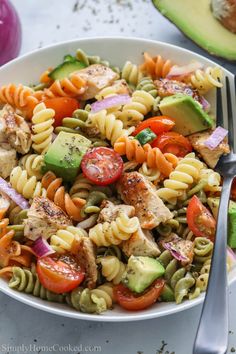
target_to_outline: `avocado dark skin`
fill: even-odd
[[[206,50],[209,54],[226,59],[232,62],[236,62],[236,33],[231,32],[222,25],[219,20],[214,17],[211,6],[211,0],[156,0],[152,0],[153,4],[161,14],[167,18],[172,23],[177,26],[182,33],[200,47]]]

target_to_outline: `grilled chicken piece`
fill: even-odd
[[[208,139],[212,132],[210,131],[203,131],[205,132],[196,133],[189,136],[188,137],[193,147],[201,156],[210,168],[214,168],[216,165],[220,157],[224,154],[228,154],[230,151],[228,143],[226,138],[214,149],[213,150],[204,145],[204,142]]]
[[[96,258],[95,247],[92,241],[87,237],[82,237],[80,244],[79,252],[77,256],[81,265],[85,270],[86,274],[86,286],[91,289],[95,288],[98,276],[97,266],[96,262]]]
[[[122,250],[125,254],[128,257],[132,255],[137,256],[146,256],[155,257],[159,256],[161,252],[150,231],[139,228],[131,237],[129,240],[123,242],[122,245]]]
[[[35,197],[31,206],[28,212],[28,218],[24,222],[25,226],[24,231],[24,236],[31,240],[35,240],[41,237],[47,239],[52,235],[56,233],[60,229],[64,229],[68,226],[73,224],[72,223],[68,216],[64,213],[65,212],[53,203],[53,202],[46,198],[42,197]]]
[[[158,95],[162,98],[173,95],[178,93],[182,93],[188,95],[192,97],[198,102],[202,104],[203,99],[196,89],[195,89],[189,84],[184,83],[179,81],[173,80],[163,79],[159,79],[161,80],[156,80],[154,83],[157,88],[158,92]]]
[[[29,127],[24,118],[15,113],[14,109],[10,105],[6,104],[0,114],[0,137],[4,139],[3,141],[7,141],[18,153],[25,154],[29,152],[32,143],[31,136],[31,132]]]
[[[11,203],[10,198],[6,195],[2,193],[0,193],[0,218],[2,219],[5,215],[5,214],[9,208]]]
[[[79,97],[83,100],[86,100],[94,98],[99,92],[99,91],[113,83],[113,82],[119,78],[118,74],[116,73],[111,69],[110,68],[100,64],[93,64],[86,68],[79,71],[78,75],[87,82],[87,87],[86,91]]]
[[[162,200],[157,196],[155,188],[143,175],[135,171],[133,172],[125,173],[121,178],[118,183],[118,191],[120,194],[123,201],[129,205],[134,206],[136,215],[139,219],[142,228],[147,229],[152,229],[157,226],[162,222],[166,222],[168,220],[172,218],[172,214],[169,210],[164,204]]]
[[[17,159],[16,152],[8,143],[3,143],[1,144],[0,145],[0,176],[5,179],[10,176],[10,172],[11,173],[13,168],[16,167],[17,163]]]
[[[194,255],[194,244],[192,241],[183,239],[178,236],[177,234],[173,233],[172,232],[169,236],[164,238],[159,241],[159,245],[165,249],[169,249],[171,253],[171,250],[179,255],[182,259],[181,263],[184,267],[185,266],[192,263]],[[167,247],[164,245],[167,244]]]
[[[98,220],[96,221],[99,223],[109,222],[110,224],[113,220],[114,222],[118,216],[122,213],[126,214],[129,217],[133,217],[135,214],[135,208],[132,206],[123,204],[119,205],[116,205],[111,202],[107,200],[104,200],[101,205],[101,209]]]

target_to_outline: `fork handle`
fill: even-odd
[[[218,217],[215,241],[207,291],[202,311],[198,329],[193,350],[193,354],[226,354],[228,343],[228,296],[227,273],[227,267],[226,263],[227,259],[227,244],[228,222],[228,207],[233,177],[225,177],[223,185],[218,214],[221,217]]]

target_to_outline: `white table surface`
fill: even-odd
[[[99,323],[74,320],[45,313],[27,306],[0,294],[0,312],[1,316],[0,335],[0,353],[8,354],[17,353],[67,353],[80,354],[88,352],[98,352],[105,354],[191,354],[193,342],[201,309],[200,306],[182,313],[158,319],[138,322],[124,323]],[[169,42],[205,55],[204,52],[188,40],[171,24],[157,13],[149,0],[79,0],[12,0],[18,10],[21,17],[23,28],[23,35],[22,54],[37,48],[57,42],[82,37],[114,35],[133,36],[149,38]],[[236,347],[236,284],[230,288],[230,314],[229,353]],[[221,64],[235,71],[236,67],[232,65],[226,65],[223,60],[218,60]],[[162,341],[166,343],[165,349],[161,351]]]

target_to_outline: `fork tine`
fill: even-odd
[[[226,75],[226,84],[227,102],[228,120],[228,141],[231,151],[234,149],[234,123],[233,118],[234,120],[232,106],[231,92],[230,87],[229,79]]]
[[[218,126],[222,126],[224,125],[223,118],[223,114],[222,97],[222,90],[221,88],[217,88],[217,99],[216,116],[216,125]]]

